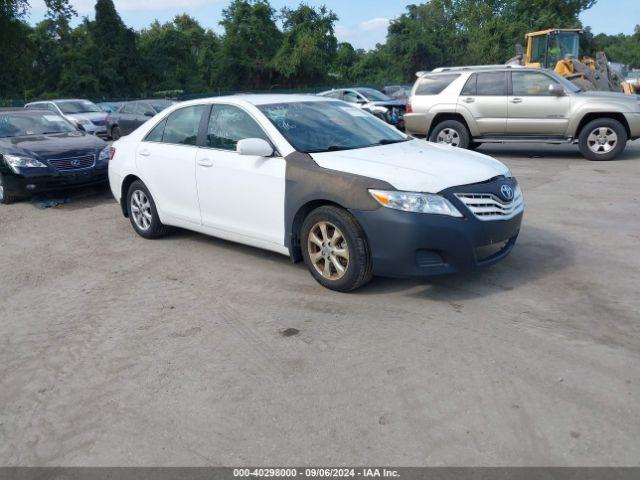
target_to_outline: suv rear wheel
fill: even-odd
[[[580,151],[584,157],[590,160],[611,160],[617,157],[625,148],[628,137],[625,127],[617,120],[610,118],[598,118],[587,123],[582,129],[579,135],[579,147]]]
[[[465,149],[470,147],[470,133],[464,124],[456,120],[447,120],[437,124],[429,136],[429,141],[436,143],[444,144]]]

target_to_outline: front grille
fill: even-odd
[[[74,157],[70,158],[58,159],[48,159],[47,161],[56,169],[60,171],[67,171],[83,169],[93,167],[95,162],[95,155],[85,155],[87,156]]]
[[[520,189],[517,187],[513,200],[506,202],[503,201],[493,194],[477,193],[458,193],[454,195],[463,202],[468,209],[480,220],[486,221],[495,220],[506,220],[514,217],[522,211],[524,206],[523,197]]]

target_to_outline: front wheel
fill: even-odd
[[[590,160],[611,160],[617,157],[625,148],[628,137],[625,127],[617,120],[610,118],[599,118],[587,123],[582,129],[579,135],[579,148],[583,156]]]
[[[0,204],[4,204],[6,205],[14,203],[18,198],[18,197],[8,192],[8,190],[6,189],[4,184],[2,175],[0,175]]]
[[[304,261],[311,274],[321,285],[332,290],[343,292],[348,292],[356,289],[367,283],[372,277],[372,263],[369,245],[362,229],[353,216],[344,210],[334,206],[323,206],[312,211],[304,221],[301,231],[301,244]]]
[[[161,223],[155,203],[149,191],[142,181],[137,180],[132,183],[128,190],[127,197],[127,203],[128,215],[135,231],[141,236],[148,239],[160,238],[168,233],[170,228]]]
[[[464,149],[469,148],[470,142],[470,133],[464,124],[455,120],[447,120],[436,125],[429,137],[429,141],[436,143],[444,144],[455,147],[464,148]]]

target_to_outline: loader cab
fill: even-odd
[[[578,29],[566,30],[560,30],[556,29],[530,33],[526,35],[527,47],[525,65],[529,67],[554,69],[559,61],[563,60],[570,56],[575,58],[579,58],[580,35],[583,31]]]

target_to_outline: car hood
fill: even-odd
[[[507,173],[508,169],[504,164],[488,156],[475,152],[414,139],[410,141],[394,144],[334,152],[312,153],[312,158],[323,168],[374,178],[385,181],[399,190],[436,193],[453,186],[482,182]]]
[[[95,152],[105,147],[107,143],[92,135],[89,135],[79,132],[64,133],[43,135],[37,135],[7,138],[0,138],[0,154],[22,155],[40,159],[73,157]]]
[[[86,112],[88,113],[69,114],[65,114],[66,117],[78,120],[83,119],[89,120],[90,122],[105,120],[108,114],[105,112]]]
[[[630,101],[635,102],[640,100],[640,95],[630,95],[620,92],[598,91],[583,91],[576,94],[581,97],[596,98],[603,98],[620,100],[625,101]]]

